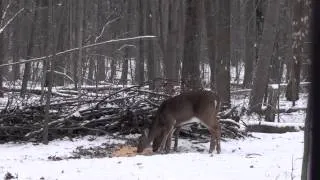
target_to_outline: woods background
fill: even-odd
[[[264,114],[267,121],[275,122],[275,114],[283,111],[277,105],[281,94],[285,94],[286,98],[294,103],[298,99],[301,86],[307,85],[311,78],[310,44],[311,44],[309,28],[311,11],[311,0],[153,0],[0,0],[0,96],[6,99],[1,104],[2,121],[3,136],[5,140],[12,139],[18,131],[22,137],[30,137],[35,134],[44,132],[44,141],[48,142],[48,130],[59,131],[82,129],[104,132],[112,129],[104,126],[98,127],[97,119],[103,117],[106,123],[109,119],[104,116],[112,114],[119,115],[111,122],[118,122],[116,130],[122,127],[124,120],[131,126],[145,126],[131,120],[136,118],[128,118],[130,113],[136,117],[150,115],[162,100],[183,91],[205,88],[209,88],[218,92],[224,105],[222,110],[234,108],[231,102],[231,93],[250,93],[248,106],[246,112]],[[142,106],[132,106],[140,103],[135,98],[145,94],[143,101],[153,108],[141,110]],[[38,124],[31,126],[16,126],[22,122],[27,124],[35,120]],[[100,106],[116,102],[119,108],[102,107]],[[127,92],[126,96],[117,96],[120,92]],[[79,112],[81,116],[73,116],[71,112]],[[76,123],[69,118],[83,120]],[[85,120],[90,120],[91,126],[87,126]],[[263,102],[268,108],[262,108]],[[87,109],[83,110],[83,105],[87,105]],[[231,112],[224,117],[230,117]]]

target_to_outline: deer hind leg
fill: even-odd
[[[176,152],[177,151],[178,143],[178,138],[180,133],[181,127],[177,127],[174,133],[174,151]]]

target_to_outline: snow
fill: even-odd
[[[77,146],[81,146],[92,147],[101,145],[103,143],[122,142],[106,136],[99,137],[92,141],[90,136],[76,139],[73,142],[67,139],[51,141],[49,145],[34,145],[30,143],[22,144],[7,143],[0,146],[0,178],[3,178],[7,172],[9,172],[20,179],[39,179],[42,177],[47,180],[60,179],[58,180],[69,179],[115,179],[122,180],[138,179],[142,180],[151,179],[209,179],[229,180],[236,179],[257,179],[261,180],[268,179],[300,179],[303,144],[303,131],[298,132],[281,134],[273,134],[253,133],[253,137],[248,138],[241,140],[229,140],[226,142],[221,142],[222,150],[221,154],[209,154],[207,150],[209,147],[209,143],[192,144],[190,140],[180,139],[178,148],[180,152],[173,153],[166,155],[157,155],[147,156],[139,155],[131,157],[95,158],[91,159],[87,158],[56,161],[48,160],[48,156],[70,156]],[[205,146],[206,151],[202,152],[197,152],[195,146]]]
[[[279,89],[279,84],[271,84],[270,87],[271,85],[272,89]]]
[[[222,154],[208,154],[209,142],[204,143],[194,142],[188,139],[180,139],[178,148],[179,152],[175,152],[165,155],[156,154],[151,156],[137,155],[133,157],[113,157],[97,158],[65,159],[58,161],[49,160],[48,157],[67,157],[72,156],[77,147],[82,146],[87,148],[101,146],[105,143],[109,144],[116,143],[125,143],[124,140],[117,139],[107,136],[96,137],[90,136],[72,139],[72,141],[68,138],[52,141],[47,145],[28,143],[12,143],[0,144],[0,179],[4,178],[6,173],[9,172],[18,179],[27,180],[33,180],[42,178],[46,180],[88,179],[101,180],[107,179],[126,180],[137,179],[141,180],[154,179],[176,180],[181,179],[203,179],[236,180],[242,179],[251,180],[275,180],[300,179],[303,150],[303,131],[280,134],[251,133],[254,136],[236,140],[230,139],[225,139],[221,142]],[[290,113],[281,113],[278,126],[288,125],[297,126],[303,125],[305,118],[305,111],[299,111]],[[247,95],[232,97],[232,106],[247,107],[249,100]],[[249,116],[243,115],[240,120],[248,124],[257,122],[262,120],[261,117],[254,115]],[[301,93],[300,98],[296,103],[295,108],[303,108],[307,106],[307,93]],[[285,100],[285,96],[281,96],[280,101],[280,108],[287,109],[292,108],[292,103]],[[0,106],[5,106],[8,97],[0,98]],[[139,137],[136,135],[130,135],[125,138],[134,138]],[[38,97],[31,97],[30,103]],[[203,153],[198,149],[204,149]],[[79,114],[75,113],[73,115],[77,116]]]

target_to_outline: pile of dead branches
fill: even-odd
[[[83,88],[79,96],[79,92],[64,88],[54,92],[50,105],[49,139],[51,140],[59,138],[80,136],[92,134],[96,135],[111,134],[116,133],[125,135],[130,134],[141,133],[143,129],[148,128],[152,121],[155,112],[163,100],[171,96],[161,93],[150,91],[143,87],[137,86],[131,86],[129,87],[112,89],[100,88]],[[41,140],[43,135],[44,107],[44,103],[34,101],[31,103],[12,107],[1,110],[0,123],[0,142],[17,141],[32,141],[36,142]],[[244,137],[245,133],[240,127],[239,123],[230,118],[229,114],[224,112],[224,117],[221,118],[222,130],[222,136],[234,138]],[[182,135],[201,133],[208,135],[207,131],[200,128],[192,128],[192,130],[183,130]]]

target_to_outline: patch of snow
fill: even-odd
[[[110,144],[113,140],[108,137],[99,137],[91,142],[88,137],[76,139],[72,142],[68,140],[57,140],[53,141],[48,145],[17,144],[11,143],[0,145],[0,179],[8,172],[16,175],[21,179],[39,179],[42,177],[47,180],[82,179],[86,180],[91,179],[99,180],[106,179],[114,179],[123,180],[138,179],[142,180],[151,179],[169,179],[173,180],[184,179],[217,179],[221,180],[256,179],[262,180],[277,179],[300,179],[303,144],[303,132],[294,132],[296,133],[274,134],[253,133],[254,137],[241,140],[230,140],[221,143],[222,149],[221,154],[208,154],[208,152],[197,152],[195,146],[201,146],[208,150],[210,143],[200,143],[195,145],[189,140],[180,139],[178,148],[179,152],[163,155],[144,156],[140,155],[133,157],[122,157],[91,159],[73,159],[57,161],[52,161],[48,160],[48,156],[69,156],[76,147],[82,145],[87,147],[98,146],[106,142]]]
[[[270,84],[271,88],[274,89],[279,89],[279,84]]]

